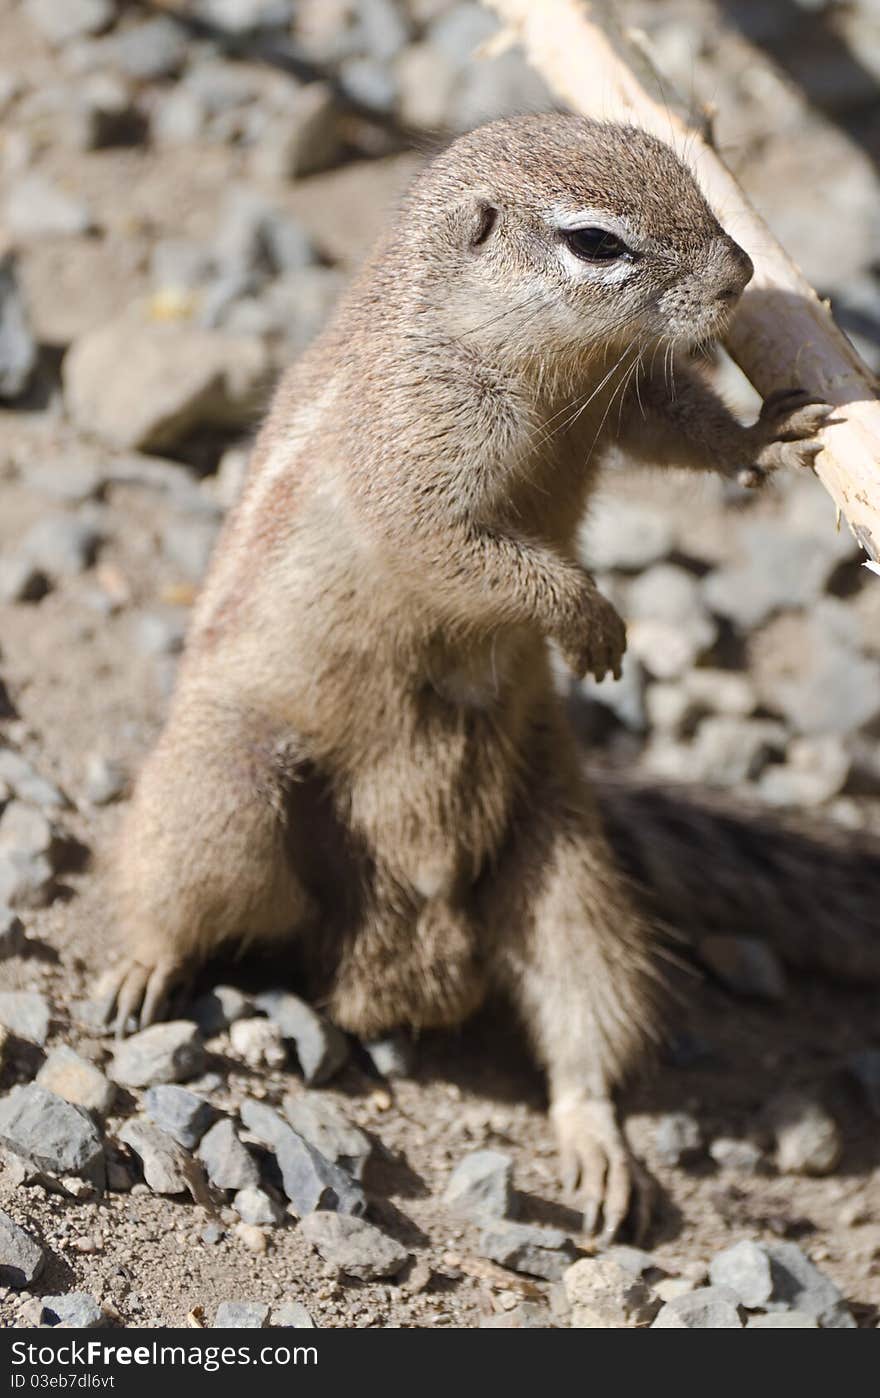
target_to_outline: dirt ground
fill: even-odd
[[[125,802],[94,806],[85,795],[87,762],[97,752],[134,773],[160,730],[175,662],[144,647],[138,627],[146,615],[184,624],[195,580],[166,547],[170,529],[195,513],[174,482],[174,471],[213,508],[214,480],[199,481],[178,461],[152,469],[147,457],[114,450],[66,420],[53,374],[68,342],[149,291],[148,248],[163,234],[209,236],[229,181],[242,173],[239,153],[224,146],[118,149],[72,154],[50,142],[40,151],[41,168],[87,199],[104,233],[100,244],[44,239],[22,258],[22,282],[44,346],[43,378],[26,404],[0,411],[0,557],[13,553],[30,526],[49,513],[73,513],[94,523],[102,538],[97,563],[62,579],[38,603],[0,602],[0,674],[11,701],[11,715],[0,719],[0,743],[20,752],[71,799],[60,823],[83,850],[61,873],[59,894],[47,908],[26,912],[27,952],[0,963],[2,989],[41,991],[53,1006],[48,1049],[63,1042],[103,1064],[111,1042],[89,1026],[85,1003],[115,944],[101,873]],[[372,1218],[413,1251],[418,1264],[393,1285],[341,1279],[315,1256],[292,1221],[264,1234],[264,1251],[252,1251],[224,1211],[220,1241],[204,1240],[208,1214],[187,1198],[157,1197],[144,1185],[82,1203],[15,1182],[0,1167],[0,1206],[45,1244],[50,1260],[33,1294],[0,1289],[0,1327],[34,1325],[40,1295],[85,1289],[125,1326],[180,1326],[200,1306],[210,1321],[220,1300],[302,1301],[319,1327],[471,1327],[529,1294],[554,1302],[552,1284],[520,1278],[488,1279],[478,1257],[478,1230],[451,1214],[440,1198],[452,1168],[467,1152],[491,1145],[512,1155],[522,1219],[578,1231],[579,1217],[561,1187],[542,1083],[517,1026],[498,1008],[454,1034],[429,1034],[418,1043],[412,1078],[387,1085],[359,1050],[330,1088],[349,1115],[379,1142],[365,1180]],[[651,1250],[659,1267],[696,1278],[717,1251],[741,1238],[794,1240],[840,1286],[860,1325],[873,1329],[880,1313],[880,1130],[845,1069],[849,1055],[880,1043],[877,993],[792,975],[781,1003],[750,1001],[695,975],[689,1004],[676,1012],[676,1050],[624,1099],[632,1144],[659,1184]],[[664,1113],[686,1111],[698,1118],[705,1140],[750,1137],[767,1100],[789,1086],[821,1095],[841,1128],[844,1154],[833,1174],[820,1178],[779,1174],[767,1158],[754,1172],[718,1167],[705,1153],[695,1165],[669,1167],[658,1156],[654,1135]],[[271,191],[277,203],[311,232],[326,258],[346,275],[373,239],[421,153],[406,151],[377,160],[360,159]],[[301,1081],[296,1070],[247,1070],[221,1035],[211,1042],[205,1091],[220,1109],[234,1109],[245,1094],[276,1103]],[[669,486],[669,512],[723,536],[728,518],[717,491],[690,482]],[[0,0],[1,64],[11,70],[47,60],[16,4]],[[61,499],[36,469],[75,461],[95,467],[98,484],[81,499]],[[35,1045],[14,1041],[0,1072],[0,1093],[33,1078],[42,1056]],[[244,985],[278,984],[284,968],[249,966],[208,971],[205,985],[235,978]],[[123,1091],[105,1128],[111,1141],[136,1102]]]

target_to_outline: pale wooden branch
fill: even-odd
[[[708,143],[699,123],[658,79],[637,36],[620,30],[611,5],[600,0],[483,0],[498,16],[561,101],[580,115],[638,125],[670,143],[689,164],[721,222],[751,256],[756,272],[726,339],[727,348],[761,396],[795,384],[835,406],[834,421],[821,432],[823,449],[815,463],[816,472],[870,558],[880,561],[880,409],[873,376],[835,324],[831,314],[749,202],[731,173]]]

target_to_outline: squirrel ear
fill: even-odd
[[[469,245],[475,248],[486,242],[495,227],[499,214],[499,210],[486,200],[477,200],[471,211],[469,234]]]

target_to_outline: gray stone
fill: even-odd
[[[682,1112],[665,1114],[659,1121],[655,1134],[654,1142],[657,1155],[663,1163],[672,1166],[680,1165],[702,1154],[703,1150],[703,1140],[700,1125],[692,1115]]]
[[[409,1077],[412,1073],[414,1055],[412,1041],[402,1034],[398,1033],[375,1040],[364,1042],[363,1046],[377,1072],[382,1076],[390,1080]]]
[[[14,853],[27,857],[45,855],[52,863],[58,840],[58,831],[43,811],[27,803],[16,799],[8,803],[0,816],[0,850],[3,854]]]
[[[60,48],[74,40],[99,33],[113,22],[116,12],[115,0],[25,0],[24,8],[28,18],[51,44]]]
[[[8,748],[0,748],[0,781],[8,784],[19,798],[42,808],[52,808],[65,807],[68,803],[65,797],[58,787],[38,774],[29,762],[18,753]]]
[[[283,1109],[292,1128],[323,1156],[355,1179],[361,1180],[372,1151],[372,1144],[368,1136],[358,1127],[350,1122],[342,1110],[329,1094],[315,1091],[291,1094],[284,1098]]]
[[[583,1258],[566,1268],[562,1278],[566,1297],[571,1308],[570,1323],[573,1328],[634,1328],[649,1325],[659,1310],[660,1302],[642,1281],[634,1277],[612,1257]]]
[[[709,1154],[719,1167],[753,1174],[762,1162],[763,1157],[760,1148],[752,1142],[728,1137],[718,1137],[710,1143]]]
[[[880,1049],[867,1049],[850,1055],[847,1061],[848,1071],[862,1089],[869,1109],[874,1116],[880,1117]]]
[[[662,1274],[665,1270],[652,1254],[636,1247],[622,1244],[615,1244],[606,1250],[602,1255],[614,1261],[628,1273],[638,1279],[645,1279],[650,1274]]]
[[[455,1212],[476,1220],[508,1218],[513,1211],[513,1163],[509,1155],[489,1149],[474,1152],[463,1158],[454,1169],[443,1195],[444,1202]]]
[[[41,1298],[41,1323],[51,1326],[61,1325],[66,1328],[85,1329],[99,1328],[107,1324],[107,1317],[90,1294],[83,1292],[71,1292],[63,1295],[46,1295]]]
[[[726,1287],[708,1286],[674,1298],[663,1305],[650,1328],[697,1328],[706,1329],[729,1328],[743,1328],[734,1295]]]
[[[80,1177],[102,1188],[104,1177],[104,1147],[94,1123],[87,1111],[32,1083],[14,1087],[0,1102],[0,1144],[37,1172],[55,1176]]]
[[[548,1311],[547,1307],[535,1302],[523,1301],[514,1306],[510,1310],[502,1311],[482,1319],[479,1324],[479,1328],[542,1329],[547,1328],[555,1328],[555,1322]]]
[[[259,1167],[252,1154],[240,1140],[231,1119],[224,1118],[211,1127],[202,1138],[197,1154],[199,1159],[204,1163],[210,1182],[218,1188],[237,1191],[251,1187],[258,1188],[260,1181]]]
[[[128,785],[128,775],[123,765],[99,753],[91,753],[87,759],[84,786],[84,796],[90,804],[100,806],[110,804],[124,794]]]
[[[768,805],[798,808],[818,806],[830,800],[843,789],[849,773],[851,761],[843,736],[835,734],[827,734],[810,738],[794,738],[788,746],[785,763],[770,766],[762,772],[759,784],[759,795]]]
[[[119,1133],[119,1140],[130,1148],[141,1160],[145,1182],[154,1193],[165,1195],[175,1195],[187,1191],[190,1186],[191,1173],[188,1160],[181,1148],[167,1133],[151,1123],[136,1119],[125,1122]]]
[[[305,229],[288,215],[249,187],[239,186],[228,194],[218,216],[218,231],[213,248],[214,260],[225,273],[241,278],[244,286],[303,269],[315,263],[316,255],[311,238]]]
[[[213,1328],[266,1328],[268,1323],[269,1305],[251,1301],[225,1301],[218,1305]]]
[[[161,612],[157,611],[143,613],[137,618],[134,634],[134,641],[137,648],[144,655],[160,657],[176,655],[182,651],[186,630],[186,616],[178,609],[167,609]]]
[[[360,1216],[366,1211],[366,1199],[361,1185],[351,1176],[327,1159],[292,1129],[288,1127],[288,1133],[279,1139],[275,1151],[285,1193],[301,1219],[317,1210],[333,1211],[340,1214]]]
[[[73,514],[57,514],[41,517],[19,542],[19,553],[52,578],[78,575],[94,562],[101,540],[100,531],[88,520]]]
[[[267,1067],[271,1069],[285,1066],[287,1062],[287,1051],[278,1025],[264,1018],[244,1018],[233,1023],[229,1030],[232,1052],[253,1068]]]
[[[805,1092],[791,1091],[777,1095],[768,1103],[762,1117],[775,1137],[777,1167],[781,1173],[821,1176],[831,1173],[840,1161],[843,1147],[840,1131],[834,1119],[820,1103]]]
[[[313,1212],[302,1218],[299,1227],[304,1237],[328,1264],[337,1268],[340,1273],[366,1281],[373,1281],[396,1276],[409,1260],[410,1253],[396,1241],[362,1218],[346,1216],[330,1212]]]
[[[15,909],[35,909],[47,906],[51,902],[54,891],[54,872],[51,862],[44,855],[30,855],[15,850],[0,852],[0,904]]]
[[[862,654],[858,618],[843,601],[828,596],[816,604],[807,615],[781,615],[765,627],[753,640],[749,648],[754,679],[762,703],[783,715],[794,730],[807,736],[852,733],[880,717],[880,661]]]
[[[735,1295],[740,1305],[748,1309],[763,1308],[772,1297],[774,1289],[769,1258],[765,1248],[751,1240],[744,1239],[714,1256],[710,1264],[709,1275],[713,1285],[725,1287]]]
[[[331,1079],[340,1069],[348,1057],[348,1043],[346,1037],[334,1026],[320,1016],[304,1002],[288,991],[272,990],[256,996],[256,1004],[280,1029],[284,1037],[293,1041],[305,1082],[310,1085],[319,1085]]]
[[[297,91],[289,107],[266,133],[264,139],[255,146],[251,166],[254,174],[261,178],[275,180],[294,179],[326,169],[337,163],[343,149],[339,108],[331,87],[323,82],[307,83]]]
[[[11,255],[0,258],[0,400],[16,399],[28,388],[37,364],[38,354],[36,342],[31,330],[23,298],[17,280],[15,262]]]
[[[196,1026],[188,1021],[174,1021],[167,1023],[152,1025],[116,1045],[111,1074],[116,1082],[128,1087],[147,1087],[156,1084],[186,1081],[203,1071],[205,1058],[203,1045]]]
[[[296,1328],[311,1329],[316,1328],[314,1320],[304,1305],[296,1301],[285,1301],[275,1308],[272,1313],[271,1324],[273,1328]]]
[[[196,9],[200,16],[223,29],[235,34],[245,34],[264,28],[289,28],[294,14],[294,0],[197,0]]]
[[[182,238],[166,238],[158,241],[153,247],[150,264],[151,279],[155,289],[160,292],[189,293],[201,287],[208,281],[213,269],[213,261],[211,250],[203,244]]]
[[[49,1053],[36,1078],[38,1085],[64,1099],[84,1108],[97,1118],[102,1119],[108,1114],[113,1104],[116,1092],[115,1087],[94,1064],[83,1058],[67,1045],[59,1045]]]
[[[675,533],[671,519],[655,507],[605,496],[592,505],[582,532],[584,556],[590,568],[600,572],[612,569],[638,572],[666,558],[673,549]]]
[[[787,989],[785,975],[781,962],[767,942],[751,937],[714,934],[703,938],[697,948],[701,962],[728,988],[738,994],[765,1000],[778,1001],[784,999]]]
[[[38,992],[20,991],[0,992],[0,1024],[22,1039],[41,1045],[45,1043],[49,1030],[51,1015],[50,1007],[45,997]]]
[[[763,1244],[770,1260],[774,1288],[772,1299],[767,1308],[778,1305],[788,1309],[796,1309],[814,1317],[822,1328],[855,1328],[855,1322],[838,1287],[810,1261],[796,1244],[783,1242]]]
[[[268,352],[257,338],[229,336],[195,326],[145,321],[132,311],[78,338],[61,366],[67,410],[77,426],[118,447],[157,452],[179,444],[198,428],[247,426],[260,405],[271,372]]]
[[[275,1151],[280,1143],[292,1133],[292,1128],[275,1109],[256,1099],[246,1098],[241,1104],[239,1113],[242,1123],[254,1138],[269,1149]]]
[[[551,1281],[559,1281],[576,1257],[576,1250],[570,1238],[560,1230],[533,1225],[500,1221],[484,1229],[480,1239],[479,1254],[503,1266]]]
[[[177,567],[185,578],[192,581],[199,581],[206,571],[216,540],[219,526],[217,521],[209,518],[187,518],[170,521],[162,531],[162,548],[169,561]]]
[[[236,1193],[232,1203],[242,1222],[251,1225],[277,1226],[284,1221],[285,1211],[271,1196],[262,1189],[255,1186],[247,1186]]]
[[[40,601],[50,589],[50,584],[44,572],[29,559],[20,554],[12,554],[0,559],[0,602],[17,603]]]
[[[223,1032],[235,1022],[253,1014],[254,1008],[251,999],[235,987],[219,985],[215,987],[209,992],[202,996],[193,1004],[192,1015],[204,1036],[209,1037]]]
[[[650,673],[659,679],[671,679],[692,667],[700,656],[710,649],[717,635],[717,626],[710,616],[701,596],[697,580],[684,569],[672,564],[662,563],[648,568],[628,588],[627,599],[628,645]]]
[[[9,190],[5,205],[6,226],[16,239],[23,241],[45,237],[80,236],[90,231],[93,223],[88,207],[84,202],[66,193],[41,172],[31,172],[18,177]]]
[[[0,1284],[18,1289],[29,1288],[39,1276],[45,1264],[45,1253],[33,1237],[13,1221],[5,1211],[0,1210]]]
[[[175,76],[186,63],[189,43],[185,29],[170,17],[160,15],[132,25],[92,46],[90,56],[92,61],[122,71],[126,76],[139,82],[151,82]]]
[[[194,1149],[217,1117],[217,1111],[211,1103],[185,1088],[175,1084],[162,1084],[149,1088],[144,1097],[144,1109],[151,1120],[181,1146],[188,1150]]]

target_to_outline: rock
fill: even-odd
[[[236,1193],[232,1204],[243,1223],[251,1225],[279,1226],[284,1220],[284,1209],[262,1189],[254,1186],[247,1186]]]
[[[741,523],[738,536],[744,547],[744,560],[726,564],[709,572],[704,583],[704,595],[712,611],[733,621],[743,631],[751,631],[777,611],[810,606],[820,595],[838,560],[835,555],[820,548],[816,537],[797,533],[773,523],[754,520]]]
[[[7,228],[15,239],[23,243],[43,237],[80,236],[92,229],[92,219],[86,204],[67,194],[41,173],[31,172],[18,177],[9,190],[5,204],[5,217]]]
[[[290,28],[294,13],[294,0],[197,0],[195,8],[199,16],[233,34],[242,35],[265,28]]]
[[[105,1161],[102,1141],[93,1121],[84,1109],[68,1102],[34,1083],[14,1087],[0,1102],[0,1144],[37,1172],[55,1176],[71,1176],[85,1179],[99,1188],[103,1187]]]
[[[283,1109],[290,1124],[297,1133],[323,1156],[358,1181],[362,1180],[364,1170],[372,1152],[372,1144],[368,1136],[358,1127],[349,1121],[341,1109],[329,1094],[315,1091],[291,1094],[284,1098]]]
[[[675,533],[671,520],[654,507],[605,495],[592,504],[582,532],[583,553],[591,570],[601,572],[613,569],[638,572],[665,559],[673,550]]]
[[[280,1143],[292,1132],[292,1128],[275,1109],[256,1099],[246,1098],[241,1104],[239,1113],[242,1122],[249,1133],[270,1150],[275,1151]]]
[[[751,1316],[746,1323],[746,1328],[819,1328],[817,1320],[805,1312],[797,1310],[792,1310]]]
[[[287,1060],[287,1054],[279,1026],[271,1021],[254,1018],[246,1018],[235,1021],[230,1028],[230,1038],[233,1052],[251,1067],[256,1068],[264,1067],[275,1068],[284,1066]]]
[[[702,600],[697,580],[684,569],[673,564],[661,563],[648,568],[630,585],[627,595],[628,646],[657,679],[671,679],[693,666],[697,659],[711,647],[717,635],[717,629]]]
[[[30,855],[14,850],[0,853],[0,905],[16,909],[35,909],[47,906],[52,900],[54,889],[54,871],[48,859],[42,855]]]
[[[53,46],[61,48],[74,40],[99,33],[110,25],[116,17],[115,0],[25,0],[24,9],[28,18],[40,32]]]
[[[785,997],[787,987],[784,970],[776,954],[766,942],[752,937],[715,934],[702,938],[697,949],[700,960],[727,988],[738,994],[778,1002]]]
[[[652,1254],[636,1247],[622,1244],[616,1244],[605,1250],[603,1256],[612,1260],[631,1276],[637,1279],[646,1280],[650,1274],[662,1275],[665,1270]]]
[[[818,1101],[803,1092],[793,1091],[779,1094],[767,1104],[763,1117],[775,1138],[777,1167],[781,1173],[820,1176],[830,1174],[839,1163],[842,1153],[842,1142],[839,1129],[833,1118]]]
[[[837,1286],[810,1261],[796,1244],[783,1242],[762,1244],[769,1258],[773,1283],[773,1295],[767,1307],[779,1305],[787,1309],[799,1310],[815,1318],[822,1328],[855,1328],[855,1322]]]
[[[185,578],[191,581],[199,581],[206,572],[219,530],[219,522],[210,518],[195,518],[190,516],[169,523],[162,531],[162,548],[166,556]]]
[[[0,401],[17,399],[28,388],[37,365],[38,353],[36,342],[31,331],[23,297],[17,280],[15,259],[10,255],[0,258]]]
[[[346,1215],[360,1216],[366,1211],[366,1200],[361,1185],[345,1172],[326,1158],[291,1128],[286,1128],[287,1133],[279,1139],[275,1147],[277,1161],[281,1172],[284,1190],[300,1220],[317,1210],[333,1211]]]
[[[41,517],[22,538],[19,545],[19,554],[51,578],[76,576],[94,563],[101,540],[100,531],[88,520],[72,514],[54,514]]]
[[[828,596],[817,603],[807,615],[781,615],[751,639],[749,648],[752,671],[760,699],[768,707],[782,714],[794,730],[805,735],[849,734],[875,721],[880,715],[880,662],[861,654],[858,617],[842,601]]]
[[[704,667],[688,671],[682,678],[682,687],[696,712],[714,712],[745,719],[755,711],[758,702],[754,687],[748,675],[733,671]]]
[[[0,1209],[0,1284],[18,1289],[29,1288],[42,1272],[45,1262],[45,1255],[43,1249],[30,1234],[16,1224],[4,1211]]]
[[[107,805],[118,799],[126,790],[128,783],[128,776],[124,766],[98,753],[91,753],[87,760],[84,787],[84,797],[90,804],[100,806]]]
[[[26,939],[23,925],[19,916],[7,906],[0,906],[0,961],[19,955],[26,949]]]
[[[725,1288],[734,1294],[739,1304],[750,1310],[764,1307],[773,1295],[774,1286],[771,1274],[770,1259],[764,1246],[745,1239],[715,1255],[710,1264],[709,1273],[711,1284]]]
[[[0,748],[0,782],[4,782],[12,788],[16,796],[41,808],[65,807],[68,803],[61,791],[52,783],[38,775],[30,763],[19,754],[8,748]]]
[[[659,1158],[666,1165],[677,1166],[702,1154],[703,1150],[702,1131],[696,1119],[687,1112],[665,1114],[659,1121],[654,1138],[655,1148]]]
[[[180,444],[197,428],[243,426],[251,421],[267,386],[271,366],[267,350],[257,338],[228,336],[193,326],[145,322],[130,313],[78,338],[65,358],[62,371],[67,409],[77,426],[118,447],[156,452]]]
[[[479,1250],[481,1255],[503,1266],[551,1281],[559,1281],[576,1256],[576,1250],[572,1242],[561,1230],[522,1223],[499,1222],[486,1228],[481,1235]]]
[[[126,1145],[141,1159],[145,1181],[153,1192],[162,1195],[177,1195],[190,1189],[191,1173],[188,1160],[181,1148],[167,1133],[151,1123],[134,1119],[126,1122],[119,1133],[119,1141]]]
[[[263,1303],[248,1301],[225,1301],[218,1306],[215,1318],[214,1328],[267,1328],[270,1307]]]
[[[251,166],[253,173],[261,179],[276,180],[297,179],[326,169],[337,163],[343,150],[339,109],[331,87],[324,82],[313,82],[298,88],[289,107],[254,149]]]
[[[72,1049],[60,1044],[49,1053],[36,1078],[37,1084],[67,1101],[83,1107],[99,1120],[105,1118],[112,1107],[116,1092],[115,1087],[94,1064],[83,1058]]]
[[[149,1088],[144,1097],[144,1109],[154,1124],[187,1150],[193,1150],[217,1117],[217,1111],[210,1102],[185,1088],[175,1084],[162,1084]]]
[[[45,1042],[48,1035],[51,1015],[49,1006],[44,996],[36,992],[20,991],[0,992],[0,1024],[8,1029],[17,1037],[42,1046]]]
[[[506,1219],[513,1213],[513,1162],[509,1156],[494,1150],[480,1150],[467,1155],[456,1166],[447,1184],[443,1197],[445,1203],[455,1212],[478,1221],[488,1218]]]
[[[842,736],[828,733],[822,737],[793,739],[788,746],[785,763],[770,766],[762,772],[759,784],[759,796],[769,805],[799,808],[822,805],[839,793],[845,785],[850,769],[851,761]]]
[[[58,832],[44,812],[26,803],[16,799],[6,805],[0,817],[0,852],[5,854],[14,853],[24,857],[46,856],[53,865],[58,842]]]
[[[256,1004],[279,1028],[284,1038],[293,1040],[304,1079],[308,1085],[319,1085],[329,1080],[336,1074],[348,1057],[348,1044],[344,1035],[301,1000],[289,992],[278,990],[271,990],[256,996]]]
[[[668,1301],[662,1307],[653,1322],[651,1328],[699,1328],[706,1329],[729,1328],[743,1328],[734,1295],[724,1287],[710,1286],[701,1288]]]
[[[175,655],[181,652],[183,648],[186,629],[186,616],[178,609],[167,609],[161,612],[157,611],[143,613],[137,619],[134,637],[134,643],[141,654],[149,656],[162,657]]]
[[[247,286],[302,270],[315,262],[316,254],[311,238],[305,229],[288,215],[247,186],[238,186],[228,194],[218,215],[218,232],[213,245],[213,259],[225,275],[238,278]]]
[[[0,602],[13,603],[35,602],[41,600],[51,588],[46,574],[29,559],[20,554],[12,554],[0,560]],[[2,355],[2,345],[0,345],[0,355]]]
[[[255,1009],[250,998],[234,987],[221,985],[215,987],[196,1001],[192,1008],[192,1015],[205,1037],[211,1037],[225,1031],[234,1023],[253,1014]]]
[[[185,1081],[203,1072],[205,1058],[203,1044],[195,1026],[187,1021],[173,1021],[166,1023],[153,1025],[116,1044],[111,1074],[115,1081],[127,1087],[148,1087],[156,1084]]]
[[[295,1301],[286,1301],[272,1311],[271,1324],[273,1328],[301,1328],[310,1329],[315,1328],[315,1322],[306,1308],[302,1303]]]
[[[710,1145],[709,1154],[716,1164],[723,1168],[739,1171],[743,1173],[754,1173],[763,1161],[762,1153],[759,1147],[750,1141],[718,1136]]]
[[[402,1034],[398,1033],[364,1043],[363,1046],[377,1073],[390,1080],[411,1076],[413,1069],[413,1049],[411,1041]]]
[[[322,1211],[311,1213],[301,1219],[299,1227],[305,1238],[328,1264],[337,1268],[340,1273],[366,1281],[373,1281],[396,1276],[411,1257],[408,1251],[378,1228],[360,1218]]]
[[[581,1258],[566,1269],[563,1275],[563,1285],[571,1310],[570,1323],[573,1328],[634,1328],[649,1325],[659,1310],[659,1302],[646,1285],[634,1277],[612,1258]]]
[[[687,1277],[669,1276],[660,1279],[652,1285],[653,1294],[664,1303],[676,1299],[680,1296],[689,1294],[696,1289],[696,1282]]]
[[[189,40],[185,29],[169,16],[159,15],[127,27],[91,46],[85,57],[98,66],[117,69],[136,82],[154,82],[176,76],[188,59]]]
[[[880,1049],[867,1049],[850,1055],[847,1061],[848,1071],[863,1091],[869,1109],[874,1116],[880,1117]]]
[[[107,1324],[107,1317],[90,1294],[83,1292],[72,1292],[62,1295],[46,1295],[41,1298],[42,1309],[40,1323],[51,1326],[62,1325],[66,1328],[85,1329],[99,1328]]]
[[[198,1157],[205,1165],[210,1182],[218,1188],[237,1191],[251,1187],[257,1188],[261,1182],[259,1168],[251,1152],[241,1142],[231,1120],[224,1118],[211,1127],[203,1137],[197,1152]]]
[[[724,715],[713,715],[702,720],[691,744],[665,748],[659,745],[652,746],[647,755],[653,771],[670,779],[683,779],[721,787],[740,785],[758,776],[768,761],[784,752],[787,736],[784,726],[772,720],[742,719]]]

